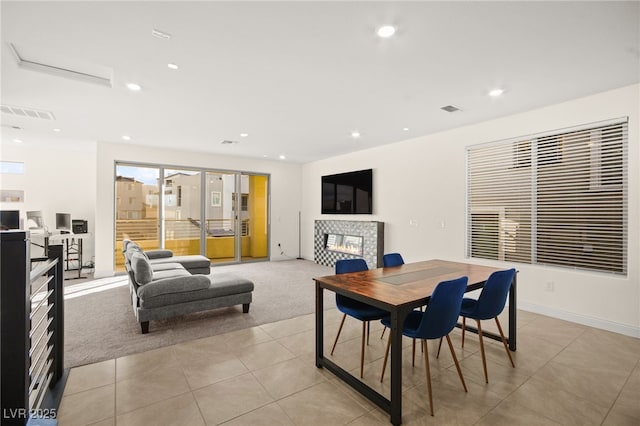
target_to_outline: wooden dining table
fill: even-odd
[[[441,260],[428,260],[399,266],[314,278],[316,285],[316,368],[326,368],[389,414],[391,423],[395,425],[401,424],[402,414],[402,326],[406,317],[413,309],[427,304],[432,293],[438,283],[464,276],[468,277],[467,292],[482,288],[490,274],[503,269],[492,267]],[[324,288],[331,291],[388,311],[391,319],[391,382],[389,399],[372,388],[324,356],[324,305],[323,294]],[[516,278],[514,277],[509,294],[508,344],[511,351],[516,351]],[[483,330],[483,336],[499,340],[499,336]],[[467,330],[477,333],[477,328],[466,326]]]

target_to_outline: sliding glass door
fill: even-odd
[[[121,165],[116,165],[114,210],[115,216],[115,271],[124,271],[124,259],[122,253],[122,242],[124,238],[134,240],[144,249],[156,249],[161,246],[159,217],[159,186],[160,168],[144,167],[132,165]]]
[[[171,250],[176,255],[184,255],[201,254],[200,244],[202,223],[201,218],[201,175],[199,171],[165,168],[163,182],[163,234],[164,248]]]
[[[241,258],[244,260],[254,259],[253,260],[268,258],[268,177],[264,175],[241,175],[241,210],[240,214],[242,223],[242,233]]]
[[[206,256],[214,263],[222,263],[233,262],[237,260],[236,242],[241,233],[237,223],[237,206],[234,201],[236,196],[236,173],[210,171],[206,175],[206,207],[205,211],[206,223]]]
[[[239,260],[244,261],[268,259],[268,177],[264,175],[251,175],[245,174],[213,171],[207,173],[206,180],[207,184],[206,231],[206,255],[215,263],[225,263]]]
[[[163,248],[171,250],[177,255],[204,254],[214,263],[233,263],[258,260],[268,260],[269,235],[268,208],[269,176],[239,172],[128,164],[116,164],[115,189],[115,271],[123,271],[122,240],[126,238],[134,240],[145,249]]]

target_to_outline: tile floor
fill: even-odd
[[[314,367],[314,315],[301,317],[193,341],[72,369],[59,410],[59,425],[127,426],[132,425],[186,426],[197,425],[388,425],[389,417],[330,373]],[[462,350],[460,329],[452,331],[452,340],[469,390],[464,393],[445,343],[440,359],[435,358],[437,341],[428,342],[432,374],[435,417],[429,416],[423,354],[417,349],[415,368],[411,366],[411,339],[405,339],[406,348],[403,352],[403,425],[640,425],[640,339],[633,338],[519,310],[518,325],[518,350],[513,354],[517,367],[512,369],[500,343],[485,338],[490,383],[485,385],[477,336],[468,333]],[[381,325],[372,322],[370,342],[366,349],[365,382],[389,396],[389,374],[382,384],[379,380],[386,339],[380,340]],[[358,376],[361,323],[348,317],[333,358],[341,365]],[[334,308],[325,315],[325,351],[330,350],[341,315]],[[486,321],[482,327],[491,330],[491,322]]]

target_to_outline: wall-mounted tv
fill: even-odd
[[[372,214],[372,169],[330,175],[322,176],[322,214]]]
[[[0,210],[0,229],[5,230],[20,229],[20,214],[19,210]]]

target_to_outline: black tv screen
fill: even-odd
[[[3,230],[20,229],[20,217],[19,210],[0,210],[0,228]]]
[[[372,214],[372,169],[367,169],[358,171],[322,176],[322,214]]]
[[[71,215],[67,213],[56,213],[56,230],[64,231],[69,232],[72,230],[72,224]]]

